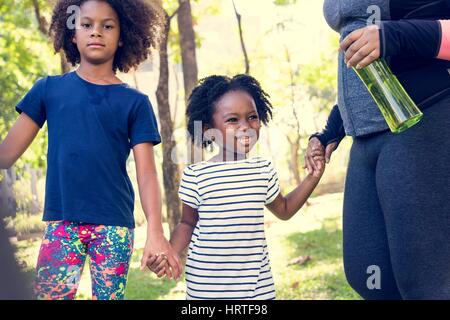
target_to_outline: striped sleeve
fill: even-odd
[[[274,201],[280,192],[280,189],[278,177],[277,173],[272,163],[272,162],[269,161],[268,168],[268,181],[266,199],[265,204],[267,205]]]
[[[189,167],[191,166],[186,166],[183,172],[181,181],[178,194],[181,201],[187,205],[188,205],[194,209],[198,209],[201,202],[201,199],[199,194],[197,182],[195,172]]]

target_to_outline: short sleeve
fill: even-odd
[[[197,182],[195,172],[188,166],[186,166],[183,172],[181,181],[179,189],[179,197],[182,202],[188,205],[194,209],[198,209],[201,202],[200,194],[199,194]]]
[[[154,145],[161,143],[161,138],[158,130],[157,121],[151,104],[147,95],[144,99],[143,97],[138,104],[133,108],[132,113],[130,118],[129,131],[130,147],[132,148],[137,145],[141,143],[150,142]]]
[[[277,173],[272,163],[272,162],[269,161],[268,168],[268,178],[267,191],[265,204],[267,205],[274,201],[280,192],[279,182],[278,178]]]
[[[44,97],[45,97],[46,78],[41,78],[43,79],[38,80],[31,89],[25,96],[17,105],[15,109],[20,114],[24,113],[28,116],[41,128],[42,128],[47,118],[46,113],[45,101]]]

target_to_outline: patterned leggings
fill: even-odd
[[[92,295],[94,300],[108,300],[124,298],[129,263],[133,249],[133,229],[124,227],[97,225],[62,221],[60,222],[48,222],[41,246],[36,270],[37,274],[35,286],[35,292],[38,299],[49,299],[53,300],[74,299],[80,280],[86,256],[90,257],[90,269],[92,281]]]

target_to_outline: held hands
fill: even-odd
[[[325,149],[319,139],[315,138],[310,139],[308,145],[305,156],[305,163],[304,168],[307,168],[309,175],[312,175],[313,177],[320,178],[325,170],[325,163],[329,163],[332,153],[336,150],[337,146],[337,142],[329,143]]]
[[[170,244],[162,234],[157,236],[148,236],[141,262],[141,270],[143,271],[146,266],[160,278],[165,274],[170,279],[179,279],[182,273],[182,263],[177,253],[172,248]]]
[[[170,280],[170,267],[168,263],[168,257],[163,253],[161,254],[157,254],[150,257],[147,261],[147,265],[150,270],[157,275],[158,278],[162,278],[165,274]]]
[[[380,57],[380,44],[379,27],[376,25],[371,25],[366,27],[356,30],[349,34],[340,44],[340,51],[345,52],[345,62],[349,68],[354,67],[361,69],[365,67]]]

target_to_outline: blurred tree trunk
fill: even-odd
[[[302,181],[299,170],[300,166],[299,160],[300,156],[300,137],[298,136],[291,139],[291,138],[287,137],[290,147],[290,159],[289,166],[291,170],[292,176],[293,176],[295,185],[299,185]]]
[[[26,163],[26,168],[27,172],[29,172],[31,178],[30,183],[32,198],[32,205],[31,210],[33,215],[37,214],[40,212],[40,208],[39,197],[37,186],[38,178],[37,170],[36,169],[32,169],[30,165]]]
[[[68,73],[71,69],[71,64],[67,62],[66,58],[64,53],[61,52],[60,54],[61,64],[61,71],[64,75],[64,73]]]
[[[288,142],[289,140],[291,157],[290,158],[290,164],[291,172],[294,178],[296,186],[302,182],[301,174],[300,169],[301,171],[300,159],[303,155],[300,144],[301,140],[300,127],[300,123],[299,116],[295,104],[296,101],[295,96],[295,89],[296,83],[295,78],[295,74],[291,64],[291,57],[290,52],[287,46],[285,46],[285,54],[286,60],[289,65],[289,74],[291,94],[290,101],[291,99],[291,104],[292,112],[294,120],[294,130],[291,130],[296,133],[291,136],[287,136]],[[310,205],[308,199],[305,204],[306,206]]]
[[[242,51],[243,51],[245,66],[245,74],[250,74],[250,63],[247,52],[243,35],[242,21],[242,17],[240,13],[238,11],[235,4],[234,0],[232,0],[233,6],[237,21],[238,25],[240,39]]]
[[[170,108],[169,99],[169,71],[168,48],[168,38],[170,30],[171,21],[174,15],[169,16],[163,8],[161,4],[161,0],[157,1],[165,17],[165,25],[161,37],[161,41],[159,50],[160,68],[159,80],[156,94],[158,107],[158,111],[161,125],[161,130],[163,153],[163,183],[164,187],[167,212],[167,218],[169,226],[171,234],[181,217],[181,210],[177,192],[180,179],[178,164],[172,161],[172,155],[176,150],[176,144],[173,138],[173,125]]]
[[[179,36],[179,40],[181,51],[184,85],[186,107],[189,98],[198,81],[198,69],[196,57],[196,51],[195,32],[193,27],[193,23],[190,0],[179,0],[179,9],[177,17],[178,21]],[[193,163],[198,160],[195,155],[201,155],[203,158],[202,150],[198,148],[194,145],[189,143],[188,146],[189,162]]]
[[[190,0],[178,0],[179,4],[179,8],[177,16],[179,35],[179,40],[181,49],[181,53],[183,72],[185,95],[185,99],[186,103],[193,89],[196,85],[198,80],[198,69],[196,57],[196,53],[195,32],[193,26],[193,22],[191,10]]]
[[[49,24],[45,17],[41,14],[41,9],[38,0],[34,0],[32,1],[35,14],[38,24],[38,28],[40,32],[50,40],[49,28]],[[71,66],[67,61],[64,53],[60,51],[60,57],[61,71],[62,73],[66,73],[70,71]]]

